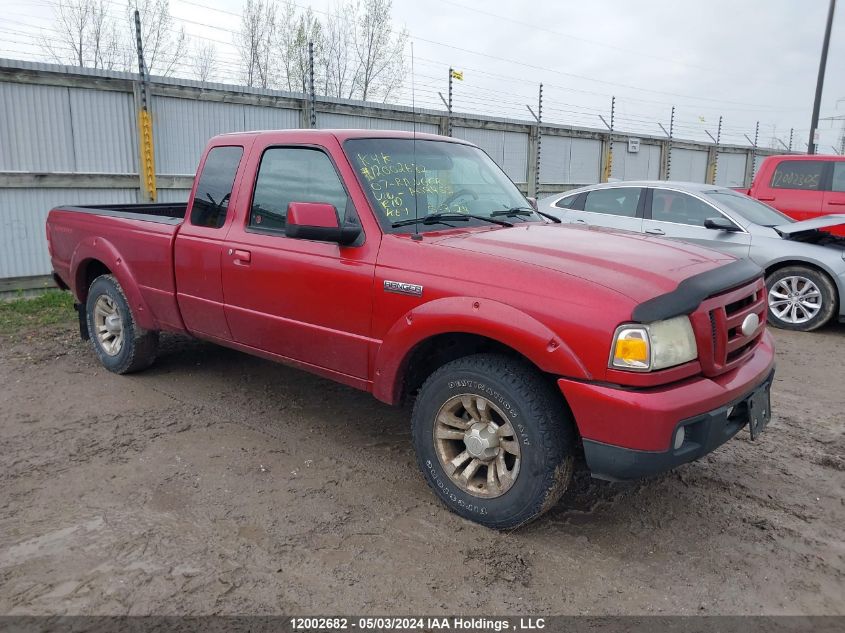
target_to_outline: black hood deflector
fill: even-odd
[[[710,296],[753,281],[763,275],[763,270],[751,260],[742,259],[691,277],[682,281],[675,290],[653,298],[640,304],[633,310],[632,317],[635,321],[645,323],[689,314],[695,311],[703,300]]]

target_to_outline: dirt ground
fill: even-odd
[[[561,503],[541,520],[510,534],[493,532],[450,514],[430,493],[415,466],[410,444],[408,411],[383,406],[369,396],[295,370],[193,340],[167,337],[157,364],[145,373],[120,378],[103,370],[70,323],[0,337],[0,613],[7,614],[511,614],[845,614],[845,326],[813,334],[776,332],[779,363],[772,401],[776,417],[761,440],[752,444],[746,431],[707,458],[659,478],[633,484],[608,484],[580,475]]]

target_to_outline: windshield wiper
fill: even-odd
[[[536,213],[541,216],[551,220],[556,223],[561,223],[560,219],[552,215],[532,208],[524,207],[514,207],[509,209],[498,210],[491,213],[491,217],[499,217],[503,216],[508,217],[525,217]]]
[[[512,223],[497,219],[487,216],[471,214],[453,213],[435,213],[417,218],[410,218],[392,223],[390,227],[395,228],[420,223],[427,225],[440,223],[445,224],[452,221],[469,221],[469,219],[474,219],[491,223],[506,227],[513,227]]]

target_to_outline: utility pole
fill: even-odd
[[[317,128],[316,113],[316,102],[314,78],[314,57],[313,42],[309,41],[308,45],[309,61],[309,125],[311,129]]]
[[[815,154],[816,150],[816,138],[825,73],[831,32],[836,0],[830,0],[820,61],[813,110],[809,135],[808,150],[808,154]]]
[[[152,117],[149,106],[148,81],[147,71],[144,60],[141,25],[139,12],[136,8],[134,15],[136,42],[140,80],[140,85],[136,92],[136,108],[138,112],[138,122],[140,165],[139,175],[141,192],[144,198],[155,203],[157,195],[153,137]]]
[[[794,132],[794,128],[790,128],[789,141],[788,146],[787,148],[789,152],[792,152],[793,140]]]

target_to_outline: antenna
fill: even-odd
[[[413,41],[410,42],[411,52],[411,73],[412,95],[412,119],[413,123],[412,142],[413,163],[414,177],[414,192],[413,190],[415,222],[414,224],[415,232],[411,239],[418,240],[422,239],[419,234],[418,195],[417,177],[416,146],[417,114],[415,106],[415,83],[414,60],[414,48]]]

